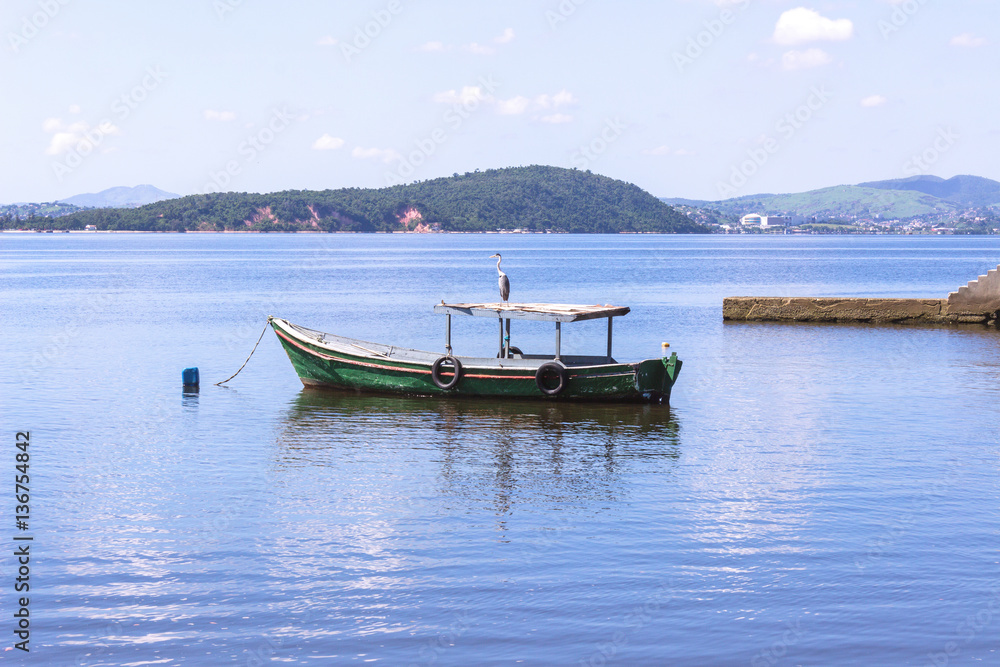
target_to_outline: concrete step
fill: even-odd
[[[970,306],[981,305],[985,306],[994,304],[1000,301],[1000,265],[995,269],[991,269],[985,274],[959,288],[957,292],[950,293],[948,297],[948,303],[953,306]]]

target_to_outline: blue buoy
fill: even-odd
[[[199,370],[196,366],[192,368],[187,368],[182,371],[182,382],[185,387],[198,387],[199,383]]]

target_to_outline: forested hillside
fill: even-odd
[[[227,193],[188,196],[130,209],[91,209],[43,223],[46,227],[58,229],[82,229],[88,224],[102,230],[187,231],[296,231],[301,230],[370,232],[408,230],[485,231],[520,228],[533,231],[698,233],[708,230],[635,185],[586,172],[553,167],[533,166],[484,171],[379,189],[352,188],[320,191],[287,191],[267,194]],[[2,224],[8,229],[25,223],[7,219]]]

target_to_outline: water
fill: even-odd
[[[1000,487],[998,473],[1000,335],[988,329],[723,324],[720,300],[733,295],[942,296],[998,263],[1000,238],[571,236],[41,235],[2,234],[0,238],[0,300],[5,318],[0,354],[4,463],[13,476],[15,431],[31,431],[31,657],[34,664],[117,665],[177,664],[648,665],[1000,664]],[[332,333],[426,349],[443,349],[443,319],[430,313],[434,302],[494,299],[496,251],[503,253],[514,300],[627,304],[633,313],[615,323],[615,356],[624,359],[655,357],[666,340],[685,362],[669,408],[376,398],[304,391],[271,332],[229,389],[211,386],[240,367],[270,314]],[[493,354],[493,322],[454,320],[453,343],[458,354]],[[568,324],[562,336],[565,353],[604,351],[603,323]],[[13,646],[13,559],[8,548],[2,560],[3,649]],[[527,351],[548,350],[555,342],[547,324],[515,323],[512,342]],[[201,393],[182,394],[179,373],[188,365],[201,368]],[[8,493],[2,540],[15,537],[13,497]],[[18,661],[22,652],[0,650],[0,660]]]

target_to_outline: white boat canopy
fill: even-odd
[[[607,305],[583,305],[536,303],[467,303],[447,304],[443,302],[434,306],[434,312],[440,314],[459,314],[500,319],[546,321],[555,322],[571,322],[602,318],[607,318],[625,315],[630,312],[630,308]]]
[[[457,314],[498,319],[500,324],[499,345],[498,358],[509,358],[513,352],[510,343],[510,320],[529,320],[555,322],[556,329],[555,346],[555,360],[560,360],[561,346],[561,323],[604,318],[608,319],[606,356],[608,363],[612,363],[612,317],[623,316],[630,312],[630,308],[607,305],[582,305],[535,303],[467,303],[447,304],[443,302],[434,306],[434,313],[447,315],[446,332],[446,353],[452,355],[451,338],[451,314]],[[506,320],[506,336],[503,328]]]

